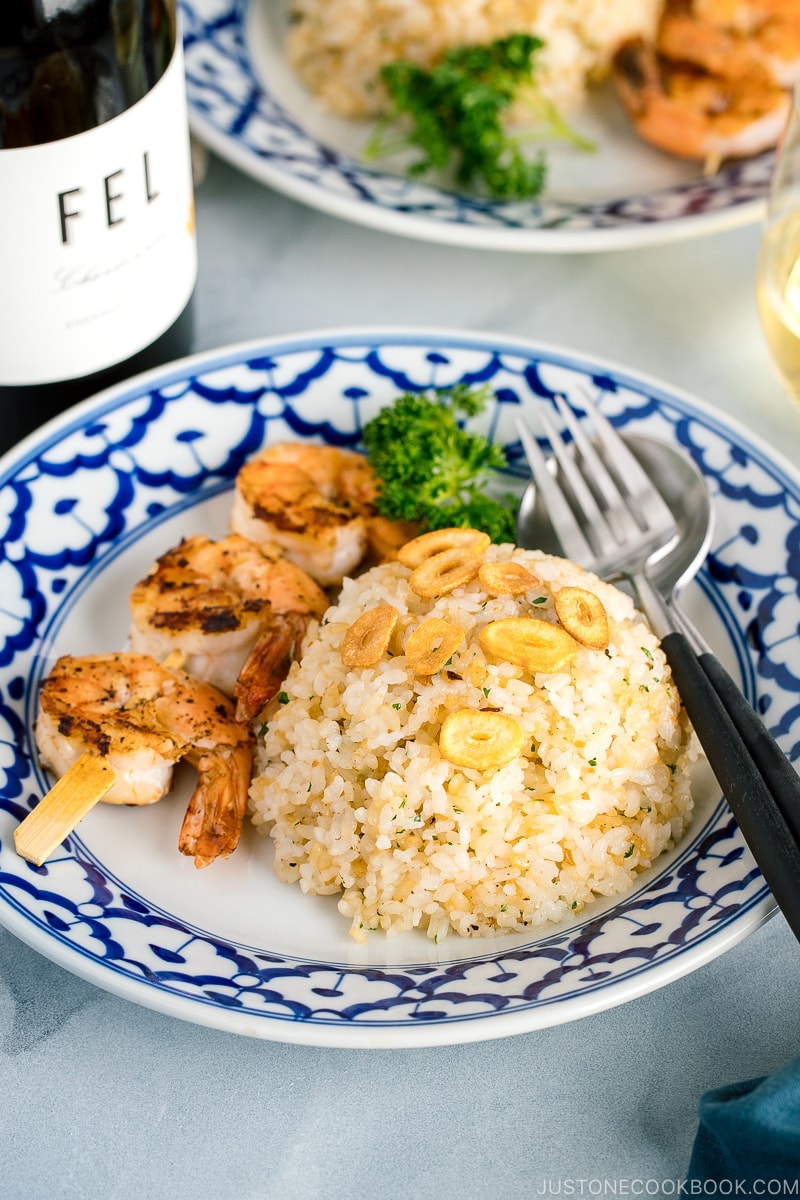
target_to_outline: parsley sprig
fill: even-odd
[[[463,422],[484,410],[490,388],[472,388],[460,382],[449,389],[436,389],[431,394],[406,392],[365,425],[363,439],[370,462],[381,483],[377,504],[380,513],[390,519],[418,522],[430,529],[463,525],[484,530],[496,543],[515,540],[515,512],[512,502],[507,506],[484,491],[496,472],[508,465],[504,450],[479,434],[467,432]]]
[[[541,130],[512,136],[506,127],[508,111],[515,102],[522,102],[546,127],[547,136],[567,139],[583,150],[594,150],[594,146],[574,132],[534,84],[534,57],[544,43],[534,35],[517,33],[484,45],[465,45],[448,50],[439,63],[428,70],[404,59],[384,65],[380,74],[393,106],[376,130],[365,151],[367,158],[381,157],[411,145],[423,154],[408,170],[410,176],[421,176],[431,170],[452,172],[458,186],[482,186],[495,198],[510,200],[528,199],[540,195],[546,180],[546,164],[542,151],[530,158],[523,151],[523,142],[542,137]],[[386,134],[399,125],[401,132],[392,138]]]

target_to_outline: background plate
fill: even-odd
[[[290,336],[205,353],[150,373],[82,404],[24,442],[0,463],[0,590],[0,739],[3,779],[0,807],[0,921],[46,956],[98,986],[163,1013],[237,1033],[291,1042],[360,1047],[431,1045],[503,1036],[571,1020],[629,1000],[701,966],[749,933],[775,909],[771,898],[713,781],[697,779],[697,812],[688,836],[617,903],[599,902],[575,922],[538,935],[432,944],[421,934],[352,944],[334,899],[309,897],[271,876],[269,842],[248,828],[234,856],[200,872],[175,849],[189,778],[160,804],[138,810],[99,805],[46,865],[37,869],[14,854],[13,829],[49,786],[30,743],[39,683],[57,654],[121,649],[128,633],[128,592],[157,556],[185,534],[225,532],[233,478],[240,465],[268,439],[307,438],[357,447],[363,423],[401,390],[486,381],[497,394],[483,427],[510,450],[512,485],[525,482],[513,421],[563,392],[579,410],[582,391],[588,388],[618,428],[660,436],[685,448],[706,473],[714,494],[716,533],[712,554],[686,598],[691,614],[793,759],[798,754],[800,478],[772,452],[694,399],[647,377],[561,349],[465,331],[367,328]]]
[[[555,145],[547,147],[548,186],[541,202],[502,203],[458,193],[363,163],[362,152],[372,126],[326,115],[306,92],[284,60],[282,48],[288,0],[181,0],[190,121],[194,134],[218,154],[262,182],[302,202],[336,216],[388,232],[437,242],[514,251],[567,252],[608,250],[706,235],[762,219],[773,162],[772,152],[727,166],[706,179],[699,164],[682,162],[645,145],[633,133],[613,94],[600,88],[594,102],[572,122],[599,147],[596,154],[588,155]]]

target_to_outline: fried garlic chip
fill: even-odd
[[[413,570],[409,579],[409,587],[414,593],[423,598],[432,598],[448,594],[457,588],[470,582],[477,576],[482,560],[468,548],[457,547],[442,551],[425,560]]]
[[[560,589],[554,596],[554,605],[560,621],[569,634],[582,645],[597,650],[605,650],[609,642],[609,627],[606,611],[602,603],[596,595],[583,588],[568,586]]]
[[[526,740],[524,731],[513,717],[501,713],[469,709],[461,709],[448,714],[442,723],[439,739],[439,747],[443,756],[452,764],[482,771],[497,769],[511,761],[521,752]]]
[[[445,665],[463,640],[465,635],[462,628],[448,621],[438,618],[428,618],[413,630],[407,641],[405,649],[406,660],[413,671],[419,675],[433,675]]]
[[[347,668],[361,668],[375,666],[386,652],[399,616],[398,610],[393,605],[383,604],[369,610],[361,615],[346,631],[341,648],[341,659]]]
[[[533,675],[538,672],[555,673],[563,669],[575,656],[578,650],[578,644],[565,628],[542,619],[529,617],[512,617],[491,622],[480,631],[479,642],[485,653],[522,667]]]
[[[485,562],[481,564],[478,575],[481,583],[488,592],[496,595],[505,594],[518,595],[540,586],[540,581],[521,564],[513,561],[503,562]]]
[[[399,548],[397,555],[399,561],[405,566],[413,570],[421,566],[425,561],[442,552],[458,549],[471,552],[476,556],[483,554],[491,542],[490,536],[481,531],[466,527],[453,527],[429,531],[416,537]]]

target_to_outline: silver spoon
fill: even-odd
[[[688,455],[662,441],[640,435],[624,435],[625,442],[644,468],[673,513],[679,532],[661,557],[647,565],[645,587],[639,590],[639,599],[653,625],[673,620],[688,639],[708,679],[760,771],[798,846],[800,846],[800,777],[746,698],[678,605],[679,593],[697,572],[707,556],[713,535],[714,511],[706,479]],[[525,489],[519,507],[516,538],[521,546],[536,547],[548,553],[563,553],[544,506],[532,481]],[[647,584],[652,585],[652,596],[646,596]]]

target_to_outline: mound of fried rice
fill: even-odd
[[[386,99],[379,82],[380,67],[393,60],[406,59],[428,68],[449,48],[462,44],[484,43],[519,32],[534,33],[546,43],[537,61],[537,81],[542,93],[566,113],[583,98],[588,82],[606,73],[615,48],[623,38],[640,35],[650,39],[654,37],[664,0],[292,0],[286,50],[288,59],[309,89],[328,110],[349,117],[380,116]]]
[[[274,843],[274,868],[281,881],[297,882],[306,893],[341,896],[337,904],[359,942],[373,929],[393,934],[418,928],[439,942],[452,930],[466,936],[528,931],[573,916],[594,900],[627,892],[642,871],[685,832],[692,810],[689,769],[697,750],[660,644],[627,595],[566,560],[508,546],[490,546],[485,559],[519,561],[537,577],[537,587],[521,596],[489,595],[479,580],[434,599],[422,599],[408,588],[409,569],[395,561],[345,581],[338,601],[308,638],[300,661],[293,666],[258,750],[258,772],[251,789],[252,820]],[[533,673],[487,656],[478,643],[478,631],[491,620],[526,615],[557,622],[553,594],[565,585],[584,587],[601,599],[609,619],[610,641],[606,651],[581,647],[570,665],[556,674]],[[485,772],[456,766],[442,757],[437,738],[446,714],[462,708],[491,709],[513,716],[527,734],[523,752],[503,767]],[[392,646],[375,667],[346,668],[339,652],[348,627],[366,610],[389,602],[401,614]],[[459,624],[466,637],[443,670],[428,678],[412,672],[402,651],[409,633],[428,615]]]

